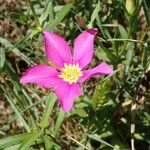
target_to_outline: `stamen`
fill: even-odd
[[[79,64],[75,64],[77,65],[73,64],[74,65],[71,64],[67,65],[69,64],[64,63],[64,68],[60,70],[62,70],[60,75],[58,75],[59,78],[63,78],[62,79],[70,84],[75,83],[79,80],[77,79],[83,75],[80,68],[79,69]]]
[[[63,70],[51,62],[49,61],[48,63],[49,65],[57,70],[61,71]]]

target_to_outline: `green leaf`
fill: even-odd
[[[100,138],[101,137],[96,134],[92,135],[91,133],[89,136],[89,138],[90,138],[99,142],[101,142],[101,143],[106,145],[112,148],[114,148],[114,146],[112,145]]]
[[[20,144],[16,145],[13,146],[9,147],[8,147],[2,150],[17,150],[20,145]]]
[[[38,29],[33,29],[31,32],[30,36],[28,37],[31,39],[33,39],[34,36],[40,32]]]
[[[49,136],[44,136],[44,140],[45,148],[47,150],[51,150],[53,148],[53,144],[48,137]]]
[[[65,114],[65,112],[61,109],[60,109],[56,122],[54,128],[54,133],[57,134],[60,128],[64,118]]]
[[[18,12],[11,12],[7,15],[10,16],[12,18],[16,19],[16,22],[20,22],[22,24],[26,25],[28,20],[28,16],[22,12],[16,13]]]
[[[0,140],[0,149],[1,149],[12,146],[13,145],[19,144],[20,143],[25,139],[29,137],[30,137],[31,133],[24,133],[26,134],[21,134],[9,137],[7,137],[3,139]]]
[[[26,131],[30,132],[31,131],[30,128],[25,120],[22,115],[20,110],[18,110],[17,106],[14,104],[13,99],[9,97],[7,93],[3,88],[4,87],[0,86],[0,91],[2,91],[2,94],[3,92],[10,105],[20,120],[23,124],[26,130]]]
[[[143,0],[144,13],[145,13],[146,18],[148,26],[150,27],[150,5],[149,0]]]
[[[100,10],[100,1],[97,2],[99,3],[97,3],[95,8],[91,16],[91,20],[89,24],[88,23],[88,28],[92,28],[93,27],[93,23],[96,18],[97,17]]]
[[[36,25],[38,28],[42,28],[41,27],[38,16],[37,16],[34,6],[34,2],[30,0],[28,1],[29,3],[29,5],[32,12],[33,16],[35,20]]]
[[[82,117],[87,117],[88,115],[88,113],[83,109],[85,108],[78,108],[74,110],[73,111],[71,115],[75,115],[74,114],[79,116]]]
[[[72,4],[67,4],[64,6],[63,7],[56,15],[55,19],[53,21],[49,21],[48,24],[43,28],[46,30],[53,31],[56,26],[60,24],[60,23],[69,12],[72,7]]]
[[[122,25],[118,25],[118,29],[120,33],[120,38],[126,39],[128,36],[128,34],[126,30]]]
[[[149,52],[150,47],[147,47],[143,48],[142,56],[141,63],[142,61],[142,65],[145,69],[146,68],[148,64],[148,60]]]
[[[13,47],[19,47],[20,46],[21,47],[29,43],[28,40],[30,37],[32,32],[26,35],[21,37],[21,39],[14,44]],[[33,52],[32,49],[27,49],[29,48],[25,49],[30,52]]]
[[[47,102],[44,114],[42,119],[40,125],[43,129],[46,128],[49,124],[49,119],[53,109],[54,105],[56,101],[56,97],[52,92],[51,95],[47,97]]]
[[[18,56],[21,57],[22,60],[26,61],[26,63],[30,64],[34,64],[34,62],[28,58],[25,54],[21,52],[18,48],[14,47],[14,46],[11,42],[4,38],[0,37],[0,43],[5,46],[5,48],[11,49],[9,50],[11,51]]]
[[[25,139],[19,147],[18,150],[28,150],[29,149],[31,145],[33,145],[35,141],[40,135],[40,133],[34,132],[36,133],[32,133],[29,137]]]
[[[6,58],[5,57],[5,50],[2,48],[0,48],[0,68],[2,68],[4,66]]]
[[[95,55],[99,58],[97,59],[105,61],[110,61],[110,60],[107,55],[105,51],[101,50],[101,48],[99,48],[95,51]]]
[[[53,17],[53,6],[52,8],[53,4],[53,0],[48,0],[46,4],[45,2],[45,6],[43,11],[39,19],[39,20],[41,24],[43,24],[44,20],[45,22],[48,17],[49,21],[52,21]]]
[[[25,120],[20,112],[14,104],[12,99],[5,94],[4,94],[8,101],[10,105],[15,112],[18,117],[23,124],[26,130],[26,131],[30,132],[31,131],[29,126]]]
[[[41,99],[41,100],[34,102],[36,103],[31,104],[22,111],[24,112],[35,107],[36,106],[45,102],[46,101],[48,100],[46,99]],[[28,93],[24,93],[25,91],[23,89],[23,92],[26,97],[27,96],[29,95],[25,95]]]
[[[123,76],[124,80],[125,83],[126,77],[128,75],[131,63],[132,63],[133,54],[134,50],[133,52],[134,46],[135,44],[132,42],[128,42],[126,48],[128,50],[126,54],[126,64],[124,70],[124,78]]]

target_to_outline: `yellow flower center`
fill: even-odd
[[[79,69],[79,64],[74,65],[76,64],[70,65],[72,64],[66,65],[68,64],[64,63],[64,68],[62,70],[60,75],[58,75],[58,77],[63,79],[65,81],[69,82],[69,84],[76,83],[79,77],[83,76],[83,75],[80,68]]]

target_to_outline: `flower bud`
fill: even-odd
[[[130,14],[128,15],[132,15],[134,12],[136,8],[136,0],[126,0],[126,7],[125,5],[127,12]]]

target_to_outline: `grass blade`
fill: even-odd
[[[31,60],[17,48],[15,47],[14,46],[11,42],[6,39],[2,37],[0,37],[0,43],[6,47],[4,48],[6,48],[10,49],[13,53],[20,57],[21,57],[22,60],[26,61],[26,64],[27,62],[30,66],[30,64],[34,64],[35,63]]]
[[[49,136],[45,136],[44,139],[45,149],[47,150],[51,150],[53,146],[53,144],[48,137]]]
[[[52,93],[51,95],[47,97],[48,101],[47,102],[46,108],[42,119],[40,125],[43,129],[47,127],[49,123],[49,118],[52,112],[52,110],[56,101],[56,96]]]
[[[53,1],[52,0],[48,0],[46,4],[45,2],[45,7],[39,19],[40,23],[43,24],[44,22],[44,20],[45,22],[48,17],[49,21],[52,21],[53,17],[53,6],[52,8],[53,4]]]
[[[150,4],[148,0],[143,0],[143,2],[144,10],[147,22],[147,23],[150,28]]]
[[[28,150],[33,143],[34,145],[34,141],[40,136],[40,134],[36,132],[34,133],[33,133],[29,136],[31,137],[26,138],[23,142],[19,147],[18,150]]]
[[[54,133],[57,134],[63,121],[65,114],[65,112],[61,109],[60,109],[57,120],[56,121],[54,129]]]
[[[61,9],[56,15],[56,18],[51,22],[52,21],[48,22],[48,23],[45,27],[44,29],[47,30],[51,31],[55,29],[54,28],[58,25],[59,25],[59,24],[69,12],[72,7],[72,4],[68,4],[66,5],[62,8]]]
[[[2,91],[2,94],[3,92],[10,105],[20,120],[23,124],[27,132],[30,132],[31,131],[30,128],[27,123],[18,109],[13,102],[13,101],[7,94],[7,92],[3,89],[4,88],[0,86],[0,91]]]
[[[112,148],[114,148],[114,146],[101,139],[98,135],[94,134],[95,135],[89,135],[89,139],[90,138],[102,143],[103,144],[104,144]]]
[[[0,48],[0,68],[2,68],[4,66],[5,62],[5,50],[2,48]]]
[[[0,140],[0,149],[6,148],[11,146],[14,145],[21,143],[23,140],[29,137],[30,137],[31,133],[26,133],[24,134],[20,134],[13,136],[7,137],[3,139]]]
[[[99,3],[97,3],[95,8],[91,16],[91,20],[89,24],[88,25],[89,28],[92,28],[93,27],[93,23],[96,18],[97,17],[100,10],[100,1],[97,2]]]

